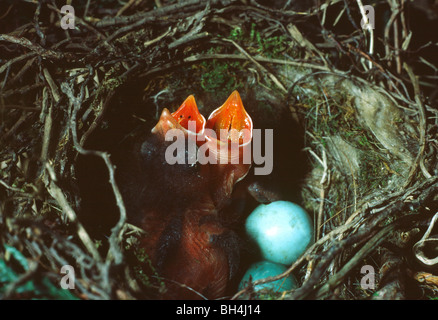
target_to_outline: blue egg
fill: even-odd
[[[251,239],[255,241],[260,248],[263,259],[278,263],[289,265],[296,261],[302,255],[313,240],[313,223],[306,211],[299,206],[291,202],[285,201],[277,201],[266,205],[259,205],[248,217],[245,225],[247,233]]]
[[[251,275],[252,282],[274,276],[276,276],[286,271],[287,269],[284,265],[270,262],[271,261],[263,261],[252,264],[243,277],[239,285],[239,290],[243,289],[244,287],[248,285],[250,277]],[[276,291],[285,291],[294,289],[298,287],[297,282],[292,275],[275,281],[257,285],[253,288],[256,292],[262,289],[268,289]]]

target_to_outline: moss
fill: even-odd
[[[280,58],[287,50],[289,55],[295,56],[297,51],[291,51],[287,41],[287,37],[284,35],[278,35],[274,34],[270,36],[266,36],[266,34],[262,34],[258,29],[256,23],[251,23],[249,28],[236,27],[231,30],[228,38],[237,42],[242,42],[243,45],[248,48],[249,52],[254,54],[263,55],[269,58]]]
[[[95,245],[96,249],[97,249],[101,248],[103,244],[102,241],[103,240],[95,240],[94,243],[95,241]]]
[[[329,139],[336,136],[340,137],[357,151],[359,166],[354,174],[357,196],[369,194],[375,190],[380,190],[388,186],[390,180],[393,175],[398,175],[396,167],[398,162],[391,162],[385,157],[381,155],[381,150],[383,149],[372,134],[365,128],[361,124],[357,119],[355,109],[352,105],[348,92],[335,91],[333,94],[331,89],[322,88],[315,94],[311,95],[302,95],[303,99],[297,105],[298,110],[304,111],[308,130],[313,136],[312,143],[319,143],[325,148],[329,147]],[[336,185],[339,191],[331,189],[331,200],[334,203],[343,203],[342,199],[336,198],[338,194],[345,193],[345,189],[350,187],[339,182],[334,183],[334,178],[332,175],[332,185]],[[336,206],[325,209],[332,211],[332,215],[343,209]],[[296,91],[304,88],[297,87]],[[315,204],[309,204],[311,207]]]
[[[241,27],[235,27],[237,28],[233,28],[230,32],[229,39],[237,41],[243,40],[243,37],[244,33]]]
[[[239,62],[235,61],[234,62],[222,61],[215,59],[211,61],[205,61],[201,63],[201,67],[204,71],[201,75],[200,82],[202,89],[208,92],[215,92],[219,91],[230,92],[243,86],[242,83],[238,83],[238,77],[237,72],[240,67]]]
[[[203,91],[227,94],[232,91],[242,89],[247,82],[249,73],[247,69],[248,61],[241,60],[211,59],[192,66],[190,71],[194,79],[199,79],[198,82]],[[253,23],[248,24],[233,28],[217,36],[221,38],[231,39],[237,43],[252,56],[263,56],[267,58],[282,58],[284,52],[290,56],[295,57],[296,53],[292,46],[288,45],[287,37],[283,35],[275,34],[267,36],[263,32],[263,28]],[[201,52],[205,54],[242,54],[239,50],[232,46],[215,46]],[[276,92],[278,88],[269,78],[265,78],[263,83],[258,84],[265,85]]]
[[[364,153],[363,158],[360,163],[360,168],[358,180],[358,185],[359,189],[362,194],[366,194],[375,189],[380,189],[385,188],[388,184],[388,177],[385,173],[385,168],[382,162],[382,160],[376,153],[371,152],[367,153]]]
[[[154,288],[164,292],[165,288],[165,284],[160,278],[149,257],[144,248],[139,247],[138,241],[134,239],[130,239],[130,242],[125,249],[131,252],[134,259],[130,264],[132,268],[135,279],[142,285],[147,288]]]

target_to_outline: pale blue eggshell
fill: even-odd
[[[274,276],[276,276],[286,271],[287,269],[284,265],[275,263],[268,261],[261,261],[256,263],[252,264],[243,277],[239,285],[239,290],[243,289],[244,287],[248,285],[251,275],[252,282]],[[262,289],[268,289],[276,291],[285,291],[294,289],[298,287],[297,282],[294,277],[291,275],[286,278],[283,278],[275,281],[257,285],[254,288],[256,292]]]
[[[306,211],[296,204],[286,201],[278,201],[265,205],[259,205],[248,217],[245,225],[247,233],[259,246],[263,259],[282,264],[289,265],[296,261],[302,255],[313,240],[313,223]]]

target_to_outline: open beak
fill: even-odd
[[[235,184],[246,176],[251,166],[251,143],[253,132],[253,124],[251,118],[244,108],[241,98],[238,92],[234,91],[222,106],[212,112],[207,121],[205,133],[206,143],[210,152],[217,158],[218,164],[211,166],[211,183],[214,196],[214,200],[218,207],[225,203],[232,193]]]
[[[193,133],[198,134],[203,134],[206,122],[205,118],[202,115],[199,111],[194,97],[193,95],[190,95],[183,103],[178,110],[171,114],[183,128]]]
[[[228,148],[230,151],[234,148],[239,148],[239,159],[242,160],[243,154],[246,147],[250,145],[252,139],[253,125],[251,118],[245,109],[238,91],[234,91],[229,97],[223,105],[212,112],[207,121],[206,128],[208,128],[205,135],[208,142],[212,147],[213,153],[216,148],[219,158],[223,157],[220,152],[221,148]],[[229,152],[227,154],[229,161],[232,161],[234,155]],[[210,134],[214,132],[216,134]]]
[[[204,131],[206,120],[199,111],[197,107],[196,102],[193,95],[190,95],[175,112],[171,113],[167,108],[164,108],[158,122],[151,132],[155,134],[159,134],[164,137],[169,130],[174,129],[180,129],[184,131],[186,135],[202,135]]]

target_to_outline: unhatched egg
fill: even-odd
[[[284,265],[275,263],[268,261],[262,261],[252,264],[243,277],[239,285],[239,290],[243,289],[249,282],[251,277],[252,282],[270,277],[276,276],[286,271],[287,269]],[[297,282],[293,276],[289,275],[288,277],[284,278],[271,282],[256,285],[254,288],[257,291],[263,289],[270,289],[276,291],[284,291],[293,289],[297,288]]]
[[[291,202],[285,201],[276,201],[266,205],[261,204],[250,214],[246,221],[245,227],[249,237],[255,241],[259,247],[263,258],[273,262],[288,265],[296,261],[302,255],[313,240],[313,225],[309,216],[303,208]]]

